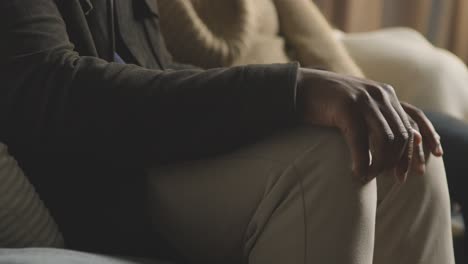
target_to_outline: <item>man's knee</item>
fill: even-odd
[[[320,140],[314,145],[301,157],[296,160],[294,165],[298,173],[302,178],[302,184],[305,192],[312,192],[317,194],[316,198],[338,204],[352,203],[356,205],[364,203],[372,202],[375,192],[375,181],[365,184],[356,177],[352,171],[352,160],[350,150],[341,133],[337,130],[329,129],[319,132]],[[369,199],[369,202],[363,202],[363,199]]]
[[[312,164],[322,166],[332,166],[342,170],[351,170],[351,165],[350,152],[341,133],[336,129],[310,126],[297,128],[281,133],[257,143],[250,147],[244,149],[234,155],[238,154],[244,156],[250,156],[254,158],[262,158],[275,161],[288,166],[292,164]]]
[[[289,149],[284,152],[279,151],[278,155],[299,150],[291,158],[283,154],[285,168],[284,173],[272,174],[274,185],[267,185],[267,191],[278,191],[274,187],[279,188],[286,198],[290,191],[296,191],[299,186],[301,194],[304,198],[304,209],[317,218],[321,218],[325,221],[332,219],[340,219],[344,217],[357,224],[359,222],[364,223],[371,222],[375,217],[376,203],[377,199],[375,180],[364,185],[352,172],[352,162],[349,148],[340,132],[335,129],[311,127],[313,128],[304,128],[288,133],[276,140],[271,141],[277,143],[284,139],[289,145]]]
[[[352,164],[349,147],[347,145],[342,135],[338,130],[332,129],[321,129],[321,131],[314,131],[318,140],[309,146],[309,148],[300,156],[294,161],[294,165],[300,173],[306,175],[309,173],[317,174],[319,179],[315,183],[317,184],[323,181],[323,184],[335,184],[346,181],[348,179],[352,179]]]
[[[446,207],[447,211],[450,203],[448,189],[447,180],[445,171],[444,166],[443,159],[432,156],[429,160],[426,166],[426,173],[421,177],[414,174],[413,179],[416,183],[413,187],[419,189],[418,193],[420,193],[420,199],[429,201],[433,206],[440,207],[438,206]]]
[[[342,249],[342,255],[336,257],[336,263],[340,263],[349,256],[358,251],[361,245],[371,246],[375,221],[376,205],[376,188],[375,181],[364,184],[352,177],[350,151],[342,135],[338,130],[322,128],[302,128],[279,136],[268,142],[273,145],[278,144],[287,148],[279,148],[275,158],[282,167],[275,173],[271,173],[264,195],[251,221],[246,233],[247,237],[246,250],[247,254],[255,256],[267,249],[271,251],[273,236],[278,234],[287,235],[290,240],[285,244],[290,247],[303,248],[309,257],[318,259],[325,256],[332,244],[337,247]],[[330,238],[336,237],[340,237],[340,242]],[[325,233],[324,225],[330,227]],[[363,254],[362,258],[366,259],[367,254]],[[293,240],[290,234],[295,234]],[[318,237],[320,241],[313,239]],[[283,250],[286,245],[282,244]]]
[[[301,127],[275,136],[260,143],[245,152],[241,152],[244,155],[271,160],[275,162],[279,169],[284,170],[292,169],[301,181],[302,187],[307,191],[312,190],[318,193],[325,195],[340,193],[344,196],[348,195],[359,196],[363,188],[363,184],[352,174],[352,162],[349,148],[340,132],[336,129],[316,127]],[[271,177],[281,177],[280,174],[272,174]],[[328,197],[332,200],[339,200],[339,197]]]
[[[442,159],[431,156],[426,165],[426,172],[422,175],[410,172],[406,182],[401,185],[397,184],[396,179],[390,175],[383,175],[378,178],[379,206],[385,207],[385,204],[394,204],[396,199],[401,202],[401,206],[415,210],[417,208],[424,209],[423,211],[439,212],[442,210],[447,211],[449,207],[449,197],[446,176],[443,161]],[[403,210],[406,211],[413,211],[411,210]]]

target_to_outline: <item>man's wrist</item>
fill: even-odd
[[[298,116],[298,120],[302,120],[302,119],[304,115],[305,104],[304,95],[304,73],[302,68],[299,68],[297,72],[296,83],[296,96],[295,100],[296,106],[296,112]]]

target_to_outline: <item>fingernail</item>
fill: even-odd
[[[437,146],[435,151],[437,155],[441,156],[445,153],[444,152],[440,143],[437,145]]]
[[[426,160],[425,159],[425,154],[423,149],[420,149],[419,154],[419,159],[421,163],[421,164],[425,164]]]
[[[416,144],[421,144],[422,142],[422,137],[418,130],[413,129],[413,133],[415,136],[414,135],[414,140]]]

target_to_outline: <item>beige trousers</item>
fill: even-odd
[[[311,127],[296,129],[262,141],[233,153],[208,160],[195,161],[157,169],[151,172],[149,183],[150,202],[154,228],[160,233],[192,263],[211,263],[294,264],[298,263],[365,264],[419,264],[454,264],[450,223],[449,198],[442,158],[429,158],[426,176],[411,175],[405,184],[399,186],[391,175],[380,175],[377,180],[364,185],[352,177],[349,151],[340,133],[332,129]]]

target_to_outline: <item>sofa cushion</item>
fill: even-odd
[[[49,248],[25,248],[23,249],[0,249],[0,263],[23,264],[98,264],[168,264],[170,263],[148,260],[135,260],[127,258],[99,255],[75,251]]]
[[[47,209],[39,198],[33,187],[13,157],[8,152],[6,145],[0,143],[0,242],[0,248],[27,247],[63,247],[64,242],[56,224],[49,213]]]

